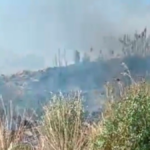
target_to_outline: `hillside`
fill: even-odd
[[[0,76],[0,92],[2,96],[6,103],[10,100],[13,100],[15,105],[19,105],[19,107],[23,106],[23,108],[33,108],[37,109],[43,105],[46,101],[50,99],[52,93],[56,93],[60,91],[66,93],[73,91],[80,90],[84,92],[84,95],[88,95],[89,100],[87,103],[92,108],[96,104],[100,94],[103,93],[103,85],[108,81],[114,81],[115,78],[121,78],[123,77],[120,73],[125,71],[121,65],[122,61],[126,63],[130,70],[132,75],[134,76],[144,75],[149,72],[150,68],[149,67],[150,61],[149,57],[143,57],[145,58],[135,56],[134,57],[120,58],[112,59],[105,61],[98,61],[85,63],[81,63],[68,66],[64,67],[60,67],[48,68],[32,72],[33,71],[24,71],[13,74],[9,76],[3,75]],[[95,102],[90,100],[91,95],[94,96],[93,91],[97,91],[98,89],[97,95],[95,98]]]

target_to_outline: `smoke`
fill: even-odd
[[[131,1],[127,0],[128,1],[116,0],[115,1],[109,0],[83,0],[79,0],[73,1],[65,0],[63,1],[57,0],[57,4],[55,9],[62,31],[62,36],[66,42],[66,47],[69,49],[75,49],[86,50],[92,47],[96,49],[107,48],[115,47],[112,42],[108,43],[104,43],[103,38],[111,36],[116,38],[121,35],[125,33],[132,33],[136,30],[141,30],[145,27],[149,27],[150,20],[148,16],[150,13],[149,8],[149,4],[146,3],[146,1],[135,0]]]
[[[140,1],[142,0],[132,0],[134,1],[128,0],[124,1],[120,0],[113,0],[115,1],[109,0],[76,0],[72,1],[68,0],[56,0],[55,1],[44,0],[42,6],[38,5],[43,15],[47,16],[47,20],[49,17],[53,18],[52,22],[55,36],[51,37],[52,41],[57,41],[57,44],[53,47],[67,50],[68,56],[68,61],[72,61],[72,50],[76,49],[82,52],[88,51],[92,46],[95,51],[101,50],[106,51],[109,49],[112,49],[116,51],[120,51],[120,46],[118,40],[118,38],[124,34],[133,34],[136,30],[139,31],[143,30],[145,27],[150,28],[150,19],[149,17],[150,13],[149,4],[146,0]]]
[[[111,49],[119,51],[120,47],[118,43],[118,38],[123,34],[127,33],[131,34],[135,32],[135,30],[141,31],[143,28],[147,27],[149,32],[150,24],[150,13],[149,4],[148,0],[79,0],[31,0],[33,1],[27,0],[22,3],[14,0],[12,4],[11,0],[6,0],[4,3],[0,2],[1,6],[2,13],[0,13],[1,20],[0,29],[1,34],[0,35],[1,43],[0,47],[8,50],[8,53],[6,59],[3,58],[2,49],[0,59],[5,62],[1,65],[11,71],[14,70],[15,66],[10,65],[5,61],[9,58],[10,59],[15,56],[9,56],[9,53],[15,52],[16,58],[11,59],[16,62],[18,61],[13,59],[18,59],[17,54],[21,57],[27,57],[24,55],[32,55],[36,54],[38,60],[35,61],[42,61],[38,57],[39,55],[44,61],[44,66],[48,66],[53,65],[53,61],[56,53],[59,48],[63,51],[65,48],[68,62],[72,61],[73,50],[78,50],[82,52],[88,51],[92,46],[95,51]],[[30,69],[27,61],[23,61],[24,65],[19,64],[21,65],[17,68],[28,68]],[[38,62],[36,68],[41,67]],[[36,57],[32,58],[36,60]]]

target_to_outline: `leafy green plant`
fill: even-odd
[[[119,101],[111,103],[110,105],[107,105],[107,108],[104,114],[104,118],[102,122],[100,124],[101,132],[97,137],[95,141],[94,147],[95,149],[104,150],[127,150],[125,149],[132,150],[149,150],[150,144],[150,85],[145,83],[139,83],[137,84],[131,85],[130,87],[125,90],[124,94]]]

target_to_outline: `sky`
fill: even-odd
[[[89,50],[91,46],[95,49],[107,48],[112,47],[111,43],[104,43],[102,39],[105,36],[112,36],[116,37],[126,33],[133,33],[137,30],[140,31],[146,27],[150,32],[150,0],[0,0],[0,74],[3,73],[7,74],[12,73],[26,69],[35,70],[54,65],[54,58],[60,48],[62,51],[66,50],[66,56],[69,63],[73,59],[72,54],[76,49],[82,52]]]

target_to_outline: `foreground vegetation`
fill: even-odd
[[[125,89],[121,96],[117,97],[114,95],[113,97],[116,99],[107,102],[105,110],[101,117],[102,119],[97,123],[88,124],[84,118],[84,111],[82,105],[82,99],[79,93],[75,94],[75,96],[67,97],[61,95],[53,97],[51,102],[44,109],[44,115],[42,119],[42,123],[38,126],[36,126],[36,132],[32,132],[36,135],[37,144],[33,146],[30,142],[26,143],[22,143],[22,137],[26,131],[25,127],[20,125],[19,129],[15,131],[8,132],[5,128],[5,119],[1,119],[0,126],[0,150],[29,150],[33,149],[42,150],[149,150],[150,144],[150,83],[141,82],[139,83],[135,83]]]
[[[114,149],[125,150],[127,149],[132,150],[148,150],[150,146],[150,93],[150,85],[145,83],[141,83],[133,85],[126,89],[124,94],[119,101],[114,102],[108,105],[108,106],[104,114],[104,118],[102,122],[100,122],[100,124],[101,132],[98,134],[97,139],[95,142],[95,149],[110,150],[116,150]]]

